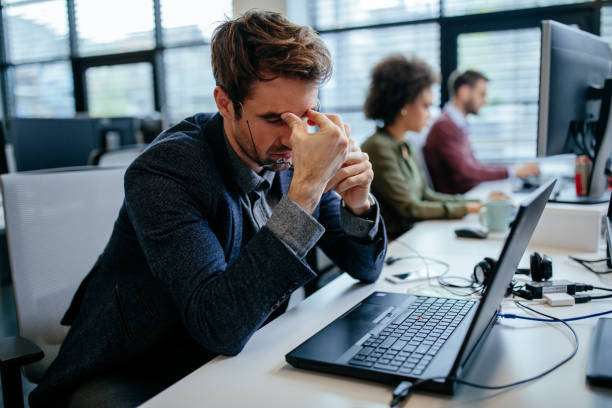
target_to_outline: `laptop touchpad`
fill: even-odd
[[[292,353],[303,358],[319,360],[334,360],[340,356],[357,341],[365,335],[370,329],[377,324],[371,322],[388,309],[389,307],[385,305],[362,304],[342,318],[335,321],[312,337],[296,350]]]

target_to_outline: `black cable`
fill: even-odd
[[[514,387],[520,385],[537,380],[543,377],[557,369],[572,359],[576,355],[579,345],[579,339],[577,334],[573,328],[564,320],[538,311],[527,306],[519,302],[516,302],[517,305],[534,313],[547,317],[549,320],[538,319],[513,315],[502,315],[502,317],[521,318],[540,321],[551,322],[558,322],[563,324],[570,330],[574,337],[574,348],[570,355],[552,367],[534,376],[521,380],[506,384],[498,385],[487,385],[470,382],[457,377],[434,377],[418,380],[413,383],[405,381],[399,384],[394,391],[390,407],[395,407],[410,393],[411,389],[425,382],[436,380],[450,380],[465,385],[476,388],[492,390],[496,390]],[[589,318],[604,314],[612,313],[612,311],[602,313],[578,317],[567,320],[575,320]],[[397,396],[404,393],[404,389],[406,394],[402,397]]]
[[[611,291],[612,293],[612,288],[607,288],[603,287],[593,286],[593,289],[608,291]]]
[[[390,408],[395,408],[403,400],[408,396],[413,386],[413,383],[409,381],[403,381],[394,389],[392,400],[390,404]]]
[[[592,268],[589,264],[594,263],[603,262],[608,260],[608,258],[589,260],[579,258],[569,255],[568,257],[593,273],[597,274],[598,275],[608,274],[612,273],[612,269],[607,269],[602,271],[598,271]]]

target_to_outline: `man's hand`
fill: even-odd
[[[370,186],[374,176],[368,154],[361,151],[359,147],[355,145],[352,139],[350,141],[350,152],[345,162],[340,169],[328,183],[325,191],[332,189],[339,193],[342,198],[353,214],[358,216],[361,215],[370,209],[370,202],[369,198]],[[346,134],[350,136],[350,128],[348,124],[344,124]]]
[[[306,113],[308,120],[320,128],[317,132],[309,133],[306,124],[295,115],[291,113],[285,113],[280,116],[291,129],[290,144],[292,151],[292,161],[294,168],[294,175],[287,196],[306,211],[312,213],[318,204],[322,195],[326,190],[326,186],[346,161],[349,153],[350,145],[346,129],[339,116],[330,114],[326,115],[310,110]]]
[[[537,163],[527,163],[515,169],[515,175],[520,178],[523,178],[531,176],[536,176],[540,174],[540,172],[539,167]]]

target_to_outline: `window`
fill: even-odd
[[[487,13],[506,10],[511,10],[538,7],[561,5],[575,3],[581,3],[584,1],[578,0],[467,0],[444,0],[444,16],[453,16],[470,14]]]
[[[186,117],[198,112],[217,112],[213,96],[213,91],[215,87],[215,82],[212,72],[210,52],[211,47],[207,46],[178,48],[165,51],[164,57],[167,85],[167,107],[168,117],[171,123],[176,123]]]
[[[75,8],[79,55],[111,54],[138,50],[151,49],[155,47],[154,30],[154,12],[152,0],[106,0],[102,3],[98,0],[75,0]]]
[[[6,5],[4,9],[4,18],[6,38],[7,58],[11,63],[33,62],[61,58],[67,58],[69,53],[68,30],[66,0],[51,0],[53,1],[29,2],[25,4]]]
[[[2,13],[6,50],[3,68],[10,80],[6,85],[9,96],[1,105],[6,116],[66,117],[86,109],[91,116],[148,115],[161,108],[166,119],[179,120],[196,112],[216,110],[213,99],[214,81],[211,73],[209,44],[212,33],[217,24],[232,15],[232,1],[196,2],[185,0],[110,0],[103,2],[95,0],[2,0]],[[155,10],[154,4],[159,4],[161,24],[161,41],[156,43]],[[74,15],[75,26],[69,24],[69,15]],[[75,48],[71,49],[70,38],[76,38]]]
[[[458,66],[459,70],[474,69],[484,73],[489,79],[487,99],[489,103],[483,107],[478,115],[470,117],[470,138],[477,156],[481,159],[518,158],[535,157],[536,146],[539,88],[540,28],[527,29],[461,34],[458,38]]]
[[[439,0],[379,0],[375,1],[367,0],[316,0],[312,18],[314,26],[322,30],[401,21],[418,20],[439,17]]]
[[[152,65],[148,63],[137,63],[112,66],[106,66],[90,68],[86,70],[86,77],[88,93],[89,112],[91,116],[97,117],[112,116],[144,116],[154,111],[153,80],[153,72]]]
[[[65,62],[59,62],[36,64],[30,64],[13,67],[9,71],[10,82],[13,83],[14,107],[14,115],[20,117],[69,117],[75,113],[74,104],[72,73],[70,62]]]
[[[227,16],[231,16],[231,2],[227,1],[201,2],[189,0],[161,0],[161,16],[163,32],[163,40],[165,45],[169,46],[197,41],[209,41],[215,27]]]
[[[341,113],[346,121],[351,124],[351,133],[356,142],[360,144],[375,131],[375,123],[365,119],[362,110],[369,84],[371,70],[376,63],[386,56],[392,53],[401,53],[409,57],[416,56],[426,61],[436,73],[440,71],[439,36],[439,25],[434,23],[375,29],[352,30],[335,33],[323,34],[323,38],[331,52],[334,65],[334,74],[331,80],[321,90],[321,101],[325,111]],[[434,88],[434,105],[440,105],[439,85]]]
[[[320,91],[324,110],[338,112],[352,125],[354,138],[361,142],[372,132],[374,124],[364,118],[362,107],[367,89],[371,67],[390,52],[400,52],[423,59],[442,75],[442,84],[434,88],[436,108],[432,109],[432,116],[438,117],[441,102],[447,102],[446,81],[453,70],[470,68],[482,71],[491,79],[489,86],[489,102],[478,115],[470,118],[472,140],[475,153],[481,160],[526,159],[535,157],[536,147],[539,88],[540,28],[541,20],[550,19],[581,26],[583,30],[597,30],[600,7],[602,34],[612,39],[612,6],[609,2],[572,0],[446,0],[426,1],[382,0],[377,2],[362,0],[316,0],[309,10],[310,23],[319,31],[331,50],[334,61],[334,78]],[[406,135],[417,144],[422,141],[423,135]]]
[[[606,39],[612,44],[612,6],[605,6],[607,7],[602,7],[601,12],[601,36]]]

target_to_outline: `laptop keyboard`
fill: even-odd
[[[415,301],[377,335],[370,336],[362,345],[361,349],[347,362],[351,365],[396,372],[401,375],[421,375],[446,341],[461,322],[475,302],[465,300],[418,297]]]

